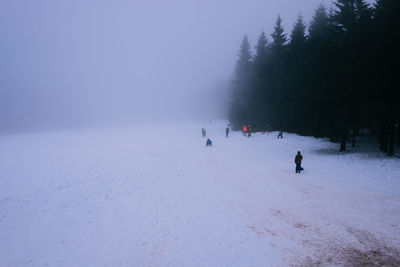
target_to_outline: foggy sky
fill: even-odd
[[[330,6],[330,1],[312,0],[154,0],[0,0],[0,108],[1,130],[14,127],[72,124],[78,122],[133,121],[140,118],[180,117],[204,110],[203,118],[217,116],[213,112],[224,106],[219,103],[225,85],[229,82],[239,46],[244,34],[248,35],[253,47],[258,36],[262,30],[271,33],[278,14],[282,16],[286,34],[290,30],[299,12],[309,22],[315,8],[321,3]]]

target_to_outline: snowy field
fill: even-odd
[[[364,153],[350,152],[344,155],[337,153],[338,145],[323,140],[284,133],[284,139],[278,140],[275,133],[268,135],[255,134],[249,139],[236,132],[225,138],[225,122],[213,122],[213,124],[189,123],[162,125],[143,125],[136,128],[53,132],[21,135],[0,136],[0,266],[8,267],[31,266],[322,266],[400,266],[400,159],[387,157],[375,152]],[[304,156],[303,165],[306,170],[299,175],[294,172],[294,155],[300,149]],[[200,131],[204,125],[215,145],[207,149]]]

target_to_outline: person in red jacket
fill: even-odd
[[[295,157],[295,161],[294,161],[296,165],[296,173],[300,173],[300,172],[302,169],[301,164],[303,157],[300,152],[301,151],[298,151],[296,156]]]

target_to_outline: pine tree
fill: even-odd
[[[255,48],[255,52],[254,61],[255,64],[263,64],[266,60],[266,59],[268,52],[268,40],[266,35],[264,31],[262,31],[258,39],[257,44]]]
[[[326,8],[321,5],[316,9],[306,35],[305,24],[299,15],[287,41],[280,15],[275,24],[270,46],[264,31],[260,34],[255,50],[254,61],[251,60],[250,46],[246,37],[243,41],[236,66],[232,86],[231,122],[237,125],[248,122],[260,128],[268,124],[274,129],[289,130],[297,133],[322,137],[329,137],[333,141],[340,141],[340,151],[345,151],[349,132],[353,133],[353,146],[360,128],[369,128],[374,132],[380,131],[381,149],[390,155],[394,154],[395,140],[396,136],[400,141],[400,107],[398,98],[400,83],[397,72],[397,66],[400,61],[400,15],[400,0],[378,0],[374,8],[370,7],[365,0],[335,0],[334,7],[328,14]]]
[[[286,35],[285,33],[284,35],[284,30],[282,24],[282,20],[280,16],[278,16],[276,23],[274,27],[274,31],[271,35],[273,40],[272,45],[271,47],[274,49],[280,49],[284,48],[287,40]]]
[[[241,124],[245,123],[248,119],[247,105],[248,105],[250,90],[250,81],[252,73],[252,64],[250,48],[250,44],[247,36],[244,36],[239,52],[238,59],[236,62],[232,83],[232,97],[231,101],[229,114],[229,118],[232,124],[236,127],[240,127]]]
[[[304,132],[304,125],[305,117],[303,113],[304,109],[303,105],[308,101],[305,97],[306,86],[306,77],[308,74],[308,56],[306,48],[306,44],[307,39],[305,31],[306,31],[306,26],[301,15],[298,15],[297,21],[296,21],[290,35],[284,69],[286,76],[281,94],[282,101],[286,106],[281,112],[282,118],[286,123],[286,130],[301,132]]]
[[[268,80],[268,88],[266,88],[266,113],[269,120],[269,124],[276,129],[284,129],[287,125],[287,121],[285,121],[285,115],[286,111],[284,109],[286,97],[284,87],[285,87],[284,82],[286,75],[285,70],[287,53],[286,46],[287,39],[282,26],[282,20],[279,15],[274,27],[274,32],[271,34],[272,38],[271,51],[268,64],[269,64],[268,71],[265,73]]]
[[[303,107],[305,116],[309,119],[305,123],[305,133],[311,135],[319,137],[323,136],[331,138],[333,140],[337,140],[338,136],[338,130],[333,121],[335,120],[337,104],[335,88],[336,78],[336,71],[338,64],[335,48],[336,44],[334,37],[334,30],[331,17],[327,12],[326,7],[320,4],[315,11],[309,27],[309,33],[307,42],[308,60],[309,71],[306,77],[306,87],[304,91],[305,104]]]
[[[292,30],[290,35],[290,39],[289,48],[293,50],[300,49],[304,49],[304,47],[306,43],[306,35],[305,30],[306,32],[306,26],[301,15],[298,15],[297,21],[296,22]]]
[[[400,107],[398,98],[396,97],[399,93],[400,83],[398,78],[397,67],[400,57],[400,52],[398,48],[400,45],[400,19],[399,15],[400,9],[400,1],[392,0],[378,0],[375,6],[374,21],[374,44],[373,48],[374,54],[374,73],[376,73],[374,81],[375,93],[377,101],[376,105],[379,122],[383,131],[381,141],[381,149],[389,155],[394,155],[395,135],[395,125],[400,122]]]
[[[333,20],[334,18],[336,28],[338,32],[344,34],[348,33],[352,31],[357,21],[356,13],[355,0],[335,0],[337,1],[333,3],[336,8],[334,11]]]
[[[337,98],[335,101],[337,105],[334,121],[340,135],[341,142],[340,147],[340,151],[346,151],[346,142],[348,137],[349,129],[353,129],[355,133],[360,126],[362,103],[363,102],[359,97],[361,87],[360,76],[362,65],[360,61],[362,59],[361,55],[365,54],[365,52],[359,53],[359,46],[361,40],[358,35],[363,27],[359,27],[361,10],[357,8],[363,8],[364,4],[363,0],[337,0],[334,2],[335,8],[332,20],[335,31],[335,39],[337,40],[335,50],[338,63],[335,67],[336,78],[334,88]]]
[[[245,73],[250,69],[251,61],[250,42],[249,44],[248,37],[246,36],[244,36],[243,40],[241,45],[236,67],[237,67],[236,71],[238,71],[241,73]]]
[[[257,128],[265,128],[265,119],[266,115],[264,107],[266,104],[266,95],[267,83],[266,74],[268,66],[268,61],[269,49],[268,40],[266,35],[263,30],[258,38],[257,45],[255,46],[254,67],[254,75],[252,81],[252,90],[250,103],[249,108],[251,115],[250,124]]]
[[[308,30],[309,32],[309,40],[313,42],[318,42],[325,41],[328,37],[327,33],[329,24],[329,20],[327,12],[325,6],[321,4],[315,11]]]

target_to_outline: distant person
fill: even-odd
[[[212,146],[212,141],[208,138],[206,142],[206,146]]]
[[[266,133],[269,134],[272,132],[272,129],[270,125],[268,124],[266,128]]]
[[[202,130],[202,137],[206,137],[206,131],[203,127]]]
[[[248,135],[246,136],[250,137],[252,132],[252,128],[250,124],[247,128],[247,131]]]
[[[226,127],[226,137],[230,136],[229,135],[229,131],[230,131],[229,127]]]
[[[242,131],[244,137],[246,135],[248,130],[246,125],[244,125]]]
[[[296,165],[296,173],[300,173],[303,168],[302,169],[301,164],[303,157],[300,152],[301,151],[298,151],[296,156],[295,157],[295,161],[294,161]]]
[[[281,131],[280,130],[277,137],[279,140],[279,138],[283,139],[283,132]]]

